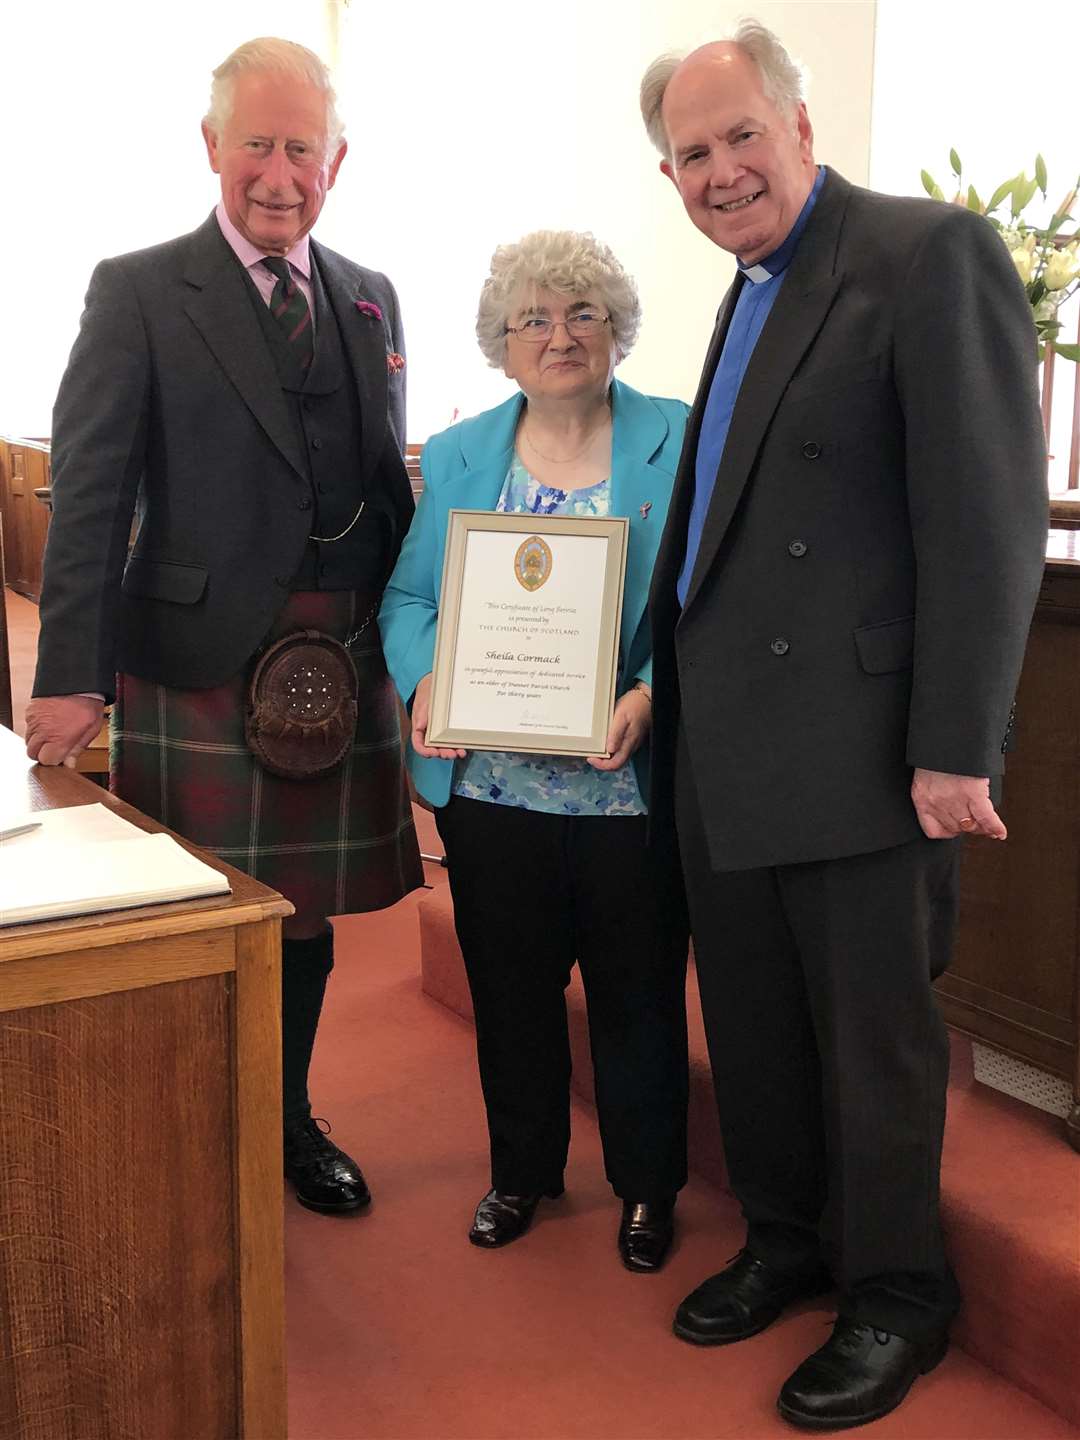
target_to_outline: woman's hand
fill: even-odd
[[[646,739],[651,725],[651,690],[640,684],[624,693],[616,704],[607,740],[608,757],[588,757],[588,763],[598,770],[613,771],[621,768]]]
[[[415,690],[411,712],[411,728],[410,737],[413,748],[417,754],[425,758],[447,759],[464,758],[466,752],[461,749],[430,746],[425,742],[430,715],[430,694],[433,674],[429,673],[420,680]]]

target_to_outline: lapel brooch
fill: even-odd
[[[356,299],[355,304],[357,309],[361,314],[377,321],[382,321],[383,315],[379,306],[373,302],[362,299]]]
[[[652,507],[652,501],[647,499],[640,507],[640,513],[643,520],[646,519]]]

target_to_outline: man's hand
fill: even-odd
[[[426,758],[452,759],[465,757],[465,751],[461,749],[429,746],[426,742],[426,736],[430,715],[430,694],[432,682],[432,676],[430,672],[418,682],[414,696],[411,713],[411,743],[417,754]]]
[[[646,739],[651,725],[651,698],[649,692],[641,688],[633,688],[620,697],[615,707],[607,739],[608,757],[588,756],[588,763],[598,770],[613,771],[622,767]]]
[[[76,758],[97,735],[103,723],[104,705],[102,700],[82,695],[37,697],[29,702],[26,712],[26,747],[29,757],[44,765],[61,765],[74,766]]]
[[[928,839],[951,838],[961,834],[979,834],[1001,840],[1006,839],[1007,831],[989,798],[989,782],[987,778],[952,774],[916,768],[910,794],[921,826]]]

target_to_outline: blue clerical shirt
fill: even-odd
[[[688,525],[684,563],[676,585],[680,605],[684,604],[739,390],[753,351],[783,282],[785,274],[824,182],[826,169],[819,166],[818,176],[801,212],[783,244],[769,256],[749,267],[738,262],[744,281],[737,300],[707,400],[697,446],[694,495]]]

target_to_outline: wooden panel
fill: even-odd
[[[48,442],[36,442],[0,437],[0,514],[6,532],[7,582],[12,588],[36,601],[40,594],[43,555],[50,517],[49,509],[36,498],[33,490],[50,482],[50,459]]]
[[[1080,1048],[1076,1042],[1080,1007],[1080,564],[1067,558],[1072,532],[1050,547],[1059,558],[1048,563],[1018,689],[1014,749],[1008,754],[1001,809],[1009,829],[1008,842],[968,841],[962,863],[960,920],[953,964],[937,986],[948,1022],[993,1046],[1070,1079],[1080,1097]]]
[[[5,590],[4,539],[3,510],[0,506],[0,724],[10,728],[13,724],[13,715],[9,640],[7,624]],[[0,474],[0,488],[3,483],[3,478]]]
[[[286,1412],[283,1245],[283,1167],[281,1122],[280,920],[245,927],[236,933],[236,1107],[241,1359],[239,1378],[243,1435],[254,1440],[286,1440]]]
[[[231,971],[235,966],[233,931],[216,929],[127,944],[75,950],[48,956],[33,956],[4,962],[0,968],[0,1012],[59,1003],[66,1000],[152,986],[188,978]]]
[[[231,979],[218,976],[3,1015],[0,1023],[0,1336],[0,1433],[8,1440],[180,1440],[230,1440],[239,1433],[233,1116],[220,1099],[230,1091]]]

